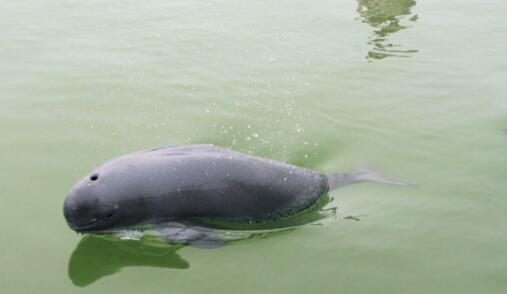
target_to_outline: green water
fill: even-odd
[[[434,0],[284,1],[22,1],[0,2],[0,184],[2,236],[0,240],[0,293],[440,293],[505,293],[507,289],[507,101],[506,97],[507,51],[507,2],[500,0],[438,1]],[[336,218],[284,233],[210,250],[171,246],[155,241],[122,241],[78,236],[67,227],[62,214],[62,200],[72,184],[97,165],[119,154],[156,146],[192,143],[211,143],[328,172],[349,171],[366,159],[390,175],[417,185],[409,188],[372,184],[351,186],[331,192],[327,208],[336,208]]]

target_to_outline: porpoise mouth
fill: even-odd
[[[102,230],[108,227],[112,223],[114,222],[116,212],[113,207],[104,205],[100,207],[92,202],[80,202],[76,200],[76,197],[68,196],[65,201],[63,210],[65,218],[70,228],[75,231],[80,233],[87,232],[93,232]]]
[[[91,231],[95,227],[96,227],[98,223],[100,223],[99,219],[95,217],[90,219],[77,223],[69,221],[68,223],[71,228],[77,232]]]
[[[105,234],[115,233],[120,230],[124,229],[130,226],[118,226],[112,225],[111,219],[109,218],[91,217],[93,218],[89,218],[75,222],[67,221],[70,228],[78,233]]]

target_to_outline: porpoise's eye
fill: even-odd
[[[99,177],[99,175],[95,173],[96,174],[92,174],[90,177],[91,182],[92,181],[96,181]]]

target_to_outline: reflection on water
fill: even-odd
[[[373,34],[369,39],[368,43],[373,47],[368,53],[367,59],[382,59],[391,56],[408,57],[410,53],[418,52],[418,50],[411,50],[403,49],[401,44],[396,44],[389,42],[388,36],[392,34],[408,27],[408,21],[415,22],[418,18],[417,14],[412,14],[411,9],[416,4],[416,0],[358,0],[358,12],[362,21],[368,24],[374,28]]]
[[[68,275],[74,285],[84,287],[98,280],[103,277],[119,272],[122,268],[132,266],[144,266],[165,268],[184,269],[189,268],[189,263],[182,258],[175,252],[183,246],[172,246],[168,244],[156,243],[152,246],[138,240],[120,240],[115,238],[91,235],[83,237],[71,256],[68,265]]]
[[[324,195],[310,209],[279,220],[259,223],[232,223],[220,222],[174,221],[150,226],[113,231],[103,235],[88,235],[82,238],[70,258],[68,266],[68,275],[75,286],[84,287],[91,284],[105,276],[111,275],[120,272],[122,268],[132,266],[143,266],[164,268],[183,269],[189,268],[189,263],[182,258],[175,252],[186,245],[202,248],[214,248],[221,247],[236,241],[260,239],[292,231],[301,225],[315,225],[322,224],[325,220],[336,217],[336,207],[326,207],[332,200],[328,195]]]

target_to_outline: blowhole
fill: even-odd
[[[99,175],[98,174],[94,174],[90,176],[90,180],[92,181],[96,181],[99,177]]]
[[[107,218],[111,218],[113,214],[112,213],[108,213],[106,216]]]

